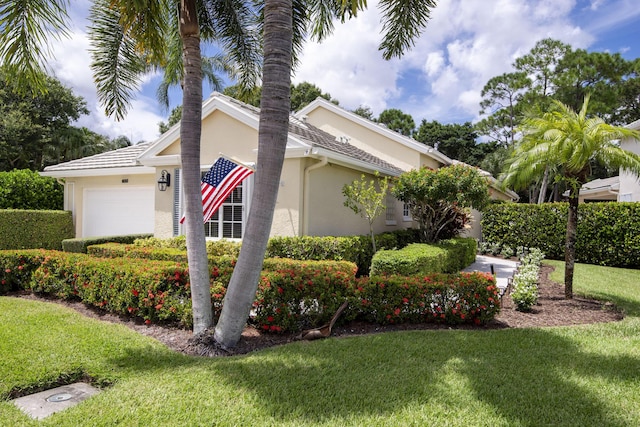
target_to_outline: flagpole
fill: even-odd
[[[219,152],[219,156],[228,160],[234,162],[251,170],[254,172],[255,172],[255,167],[250,166],[236,159],[221,152]]]

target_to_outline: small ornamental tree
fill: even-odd
[[[388,177],[380,178],[376,172],[375,179],[371,180],[367,179],[363,173],[360,180],[353,181],[350,185],[345,184],[341,190],[346,199],[344,205],[363,217],[369,221],[369,229],[372,242],[373,252],[376,253],[376,247],[373,228],[373,221],[386,210],[385,199],[389,186]]]
[[[425,168],[411,170],[400,175],[392,190],[392,194],[398,199],[408,204],[413,219],[419,223],[421,234],[424,242],[430,243],[457,235],[470,220],[469,208],[482,209],[486,206],[489,200],[488,180],[482,176],[477,168],[461,165],[453,165],[436,170]]]

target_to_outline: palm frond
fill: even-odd
[[[231,61],[238,79],[238,83],[241,87],[250,88],[254,86],[259,78],[261,70],[261,39],[258,31],[256,10],[252,3],[245,0],[210,0],[205,2],[205,9],[208,15],[208,22],[211,26],[216,40]]]
[[[382,10],[383,34],[383,40],[379,48],[383,53],[383,57],[388,60],[394,57],[401,57],[404,52],[414,46],[416,40],[425,28],[430,17],[431,10],[437,6],[435,0],[381,0],[378,7]]]
[[[51,41],[60,39],[61,36],[66,36],[68,27],[67,0],[0,0],[0,62],[17,82],[16,86],[26,90],[30,88],[38,92],[45,91],[44,79],[47,61],[52,56],[51,47]]]
[[[118,10],[111,7],[111,0],[96,0],[90,10],[90,17],[89,36],[91,43],[90,53],[92,58],[91,68],[94,74],[99,100],[104,105],[107,115],[114,115],[119,120],[123,118],[130,104],[131,100],[141,81],[141,77],[147,68],[144,60],[137,50],[136,45],[130,34],[125,33],[124,29],[120,23],[120,14]]]

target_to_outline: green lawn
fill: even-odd
[[[584,425],[613,426],[640,425],[640,284],[637,279],[638,271],[579,265],[576,272],[576,292],[610,298],[623,306],[629,315],[624,321],[608,324],[555,328],[463,331],[459,330],[417,331],[296,343],[240,357],[211,359],[182,356],[124,327],[91,320],[55,304],[1,297],[0,304],[0,398],[0,425],[111,426],[297,426],[301,425],[350,426],[495,426]],[[12,390],[38,388],[66,376],[77,377],[84,374],[107,386],[104,391],[77,406],[38,422],[31,420],[6,399]]]

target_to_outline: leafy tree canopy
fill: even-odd
[[[398,199],[408,204],[412,215],[413,219],[419,223],[422,236],[425,242],[435,242],[443,238],[447,238],[460,232],[470,219],[468,214],[465,210],[472,207],[479,210],[483,209],[489,201],[489,185],[487,180],[477,168],[461,165],[454,165],[435,170],[427,168],[416,169],[406,172],[399,176],[392,190],[392,194]]]
[[[390,129],[406,136],[411,136],[415,129],[415,123],[412,116],[401,111],[401,110],[392,108],[384,110],[378,117],[377,122],[386,125]]]
[[[70,128],[70,123],[76,120],[83,114],[88,114],[85,101],[80,97],[75,96],[70,89],[65,87],[57,80],[51,77],[47,77],[42,81],[46,92],[39,92],[31,93],[22,87],[18,87],[15,79],[10,78],[4,69],[0,69],[0,170],[25,169],[42,170],[47,164],[51,164],[52,159],[48,157],[61,143]]]

